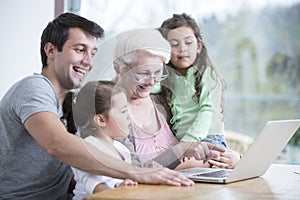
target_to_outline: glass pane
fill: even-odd
[[[180,14],[184,12],[190,15],[198,21],[202,33],[211,57],[220,70],[227,84],[225,113],[226,129],[241,133],[253,138],[257,135],[267,120],[300,118],[300,28],[299,24],[300,16],[300,0],[279,1],[257,0],[238,1],[232,0],[215,1],[207,0],[188,0],[184,1],[168,0],[161,1],[143,0],[86,0],[81,2],[79,14],[98,22],[106,30],[106,41],[101,45],[107,45],[106,56],[101,56],[101,52],[96,56],[98,57],[96,66],[108,66],[104,69],[97,69],[98,77],[111,79],[114,75],[109,58],[108,52],[112,52],[112,45],[108,41],[121,31],[137,27],[159,27],[164,19],[170,18],[174,14]],[[283,162],[294,163],[300,164],[300,131],[298,130],[283,153]]]

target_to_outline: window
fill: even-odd
[[[75,12],[98,22],[106,30],[106,39],[102,45],[107,45],[109,50],[109,40],[116,34],[121,31],[136,27],[159,27],[164,19],[171,17],[175,13],[187,13],[197,20],[208,48],[210,55],[220,70],[227,84],[225,113],[226,129],[242,133],[253,138],[257,135],[267,120],[300,118],[300,28],[299,24],[300,14],[300,0],[287,1],[249,0],[241,1],[227,0],[223,1],[195,0],[180,1],[172,0],[158,1],[154,3],[150,0],[101,0],[97,1],[86,0],[79,3],[80,9]],[[283,153],[284,162],[296,164],[300,164],[300,130],[298,130]],[[113,74],[109,56],[98,56],[97,62],[99,66],[107,66],[104,70],[97,69],[96,77],[105,78],[112,78]]]

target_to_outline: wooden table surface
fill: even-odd
[[[227,184],[220,184],[198,183],[190,187],[178,187],[172,186],[152,185],[140,184],[137,186],[132,186],[122,187],[98,193],[85,197],[85,200],[93,200],[104,199],[108,200],[115,199],[128,199],[132,200],[137,199],[149,199],[153,200],[168,199],[172,200],[179,199],[181,200],[186,199],[208,199],[206,200],[215,199],[227,200],[264,199],[275,199],[296,200],[300,200],[300,165],[272,164],[265,174],[261,177]]]

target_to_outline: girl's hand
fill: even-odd
[[[225,168],[230,169],[234,168],[240,159],[240,154],[237,152],[230,149],[228,149],[224,152],[216,152],[220,155],[216,157],[215,157],[208,161],[212,166],[214,168]]]
[[[115,184],[115,188],[123,186],[133,186],[138,184],[138,182],[136,182],[130,179],[125,179],[123,182]]]
[[[187,143],[182,142],[184,143],[180,143],[185,145],[185,151],[183,155],[185,157],[193,157],[197,160],[203,160],[204,164],[207,162],[208,162],[208,160],[216,158],[221,153],[225,152],[226,151],[222,148],[217,146],[217,145],[205,142],[185,142]]]

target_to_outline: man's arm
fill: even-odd
[[[154,184],[178,185],[191,185],[194,183],[179,173],[165,168],[160,169],[146,168],[139,168],[119,160],[111,158],[111,157],[100,151],[80,138],[67,132],[64,126],[55,114],[48,112],[39,112],[29,117],[24,123],[25,127],[35,140],[53,157],[71,166],[90,173],[99,174],[124,179],[129,178],[138,182]]]

